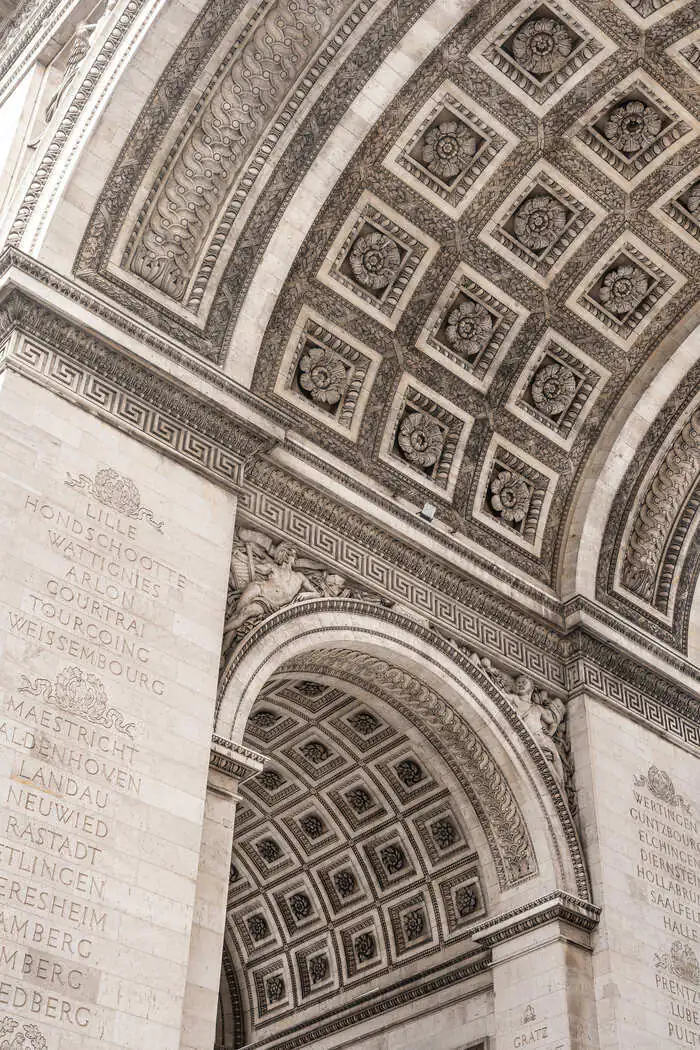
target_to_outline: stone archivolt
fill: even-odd
[[[644,488],[644,494],[634,515],[622,557],[620,581],[624,588],[662,613],[667,611],[671,584],[686,537],[697,525],[696,511],[700,501],[698,486],[700,479],[700,409],[695,409],[674,440]]]
[[[350,0],[339,0],[323,5],[294,0],[268,0],[258,6],[252,21],[230,51],[227,66],[207,89],[204,102],[191,117],[169,159],[166,172],[160,175],[131,237],[124,260],[131,271],[174,300],[185,301],[190,309],[197,310],[211,269],[211,259],[206,260],[206,270],[190,289],[204,251],[226,204],[237,213],[263,164],[254,164],[237,199],[229,203],[232,192],[254,150],[259,148],[276,118],[273,144],[299,104],[288,102],[307,66],[337,20],[350,9]],[[212,245],[210,254],[217,255],[220,245]],[[321,70],[315,69],[308,74],[314,80]]]

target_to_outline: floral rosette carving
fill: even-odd
[[[0,1050],[47,1050],[47,1042],[37,1025],[28,1023],[21,1024],[19,1020],[8,1015],[0,1019]]]
[[[554,416],[564,411],[568,406],[576,391],[577,384],[575,375],[572,370],[565,365],[553,362],[539,369],[535,376],[530,389],[533,402],[538,409],[548,416]]]
[[[679,939],[672,943],[669,951],[655,957],[655,961],[657,969],[668,971],[672,973],[681,980],[691,984],[700,984],[700,962],[693,948]]]
[[[476,151],[477,141],[467,126],[454,120],[441,123],[428,131],[425,136],[422,151],[422,161],[431,173],[444,180],[451,179],[461,174]]]
[[[356,280],[364,286],[374,291],[382,290],[390,284],[401,264],[401,254],[395,240],[377,231],[357,238],[348,258],[349,265]]]
[[[692,216],[700,218],[700,179],[693,186],[688,194],[686,207]]]
[[[477,354],[493,331],[493,319],[487,310],[480,304],[470,299],[461,303],[449,313],[445,333],[447,341],[453,349],[465,356]]]
[[[309,393],[312,400],[323,404],[334,405],[340,401],[347,387],[347,371],[341,358],[331,351],[320,347],[312,347],[303,354],[299,363],[299,386]]]
[[[142,506],[139,490],[133,481],[112,468],[108,467],[98,470],[93,479],[80,473],[77,478],[67,475],[66,484],[70,487],[85,491],[100,503],[127,517],[147,520],[157,531],[162,531],[163,522],[155,522],[152,511]]]
[[[538,77],[552,73],[563,65],[573,49],[574,40],[563,24],[553,18],[528,20],[518,31],[513,39],[512,50],[514,58],[524,69]]]
[[[518,240],[527,247],[535,251],[541,250],[548,247],[556,241],[566,227],[567,219],[566,209],[553,196],[543,195],[528,199],[519,207],[514,216],[514,233]]]
[[[431,467],[437,462],[441,453],[444,441],[443,431],[439,424],[431,417],[424,413],[415,412],[405,416],[400,425],[398,435],[398,444],[405,458],[413,465],[422,468]]]
[[[621,316],[627,314],[637,307],[647,292],[649,285],[648,277],[639,267],[626,263],[610,271],[605,275],[599,293],[600,301],[612,312]]]
[[[662,118],[655,108],[639,100],[633,100],[618,105],[610,112],[603,128],[605,136],[612,145],[620,151],[627,154],[635,154],[649,147],[662,129]]]
[[[526,482],[514,472],[507,470],[501,470],[492,481],[490,487],[492,508],[507,522],[517,524],[523,520],[528,512],[531,500],[531,492]]]
[[[127,723],[120,711],[110,705],[103,683],[101,679],[77,666],[70,666],[61,671],[52,684],[51,680],[38,678],[33,681],[23,674],[19,691],[39,697],[46,702],[55,704],[62,709],[94,723],[118,731],[133,738],[134,723]]]

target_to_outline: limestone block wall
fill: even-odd
[[[600,926],[594,936],[594,967],[601,1050],[667,1050],[700,1046],[700,764],[696,757],[588,696],[570,703],[570,724],[576,757],[577,781],[582,828],[595,897],[602,910]]]
[[[196,894],[227,573],[235,509],[233,495],[8,369],[0,381],[0,800],[0,1029],[8,1041],[42,1050],[179,1048]]]

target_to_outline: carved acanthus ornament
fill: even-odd
[[[625,551],[621,575],[622,586],[648,602],[654,602],[661,569],[682,508],[692,494],[700,478],[700,409],[696,409],[683,427],[661,462],[636,513]]]

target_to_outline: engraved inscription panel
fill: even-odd
[[[84,413],[13,376],[15,398],[0,402],[0,429],[19,452],[0,458],[3,481],[2,569],[4,585],[0,607],[0,644],[4,652],[0,687],[0,1046],[53,1050],[71,1047],[176,1045],[185,985],[218,654],[206,635],[207,624],[220,621],[225,595],[217,593],[216,578],[226,579],[225,554],[220,567],[197,523],[207,500],[212,538],[229,550],[227,496]],[[23,416],[25,392],[42,422],[25,442]],[[76,436],[57,453],[52,431],[65,431]],[[22,463],[21,448],[36,449],[36,460]],[[129,477],[114,468],[129,463]]]

